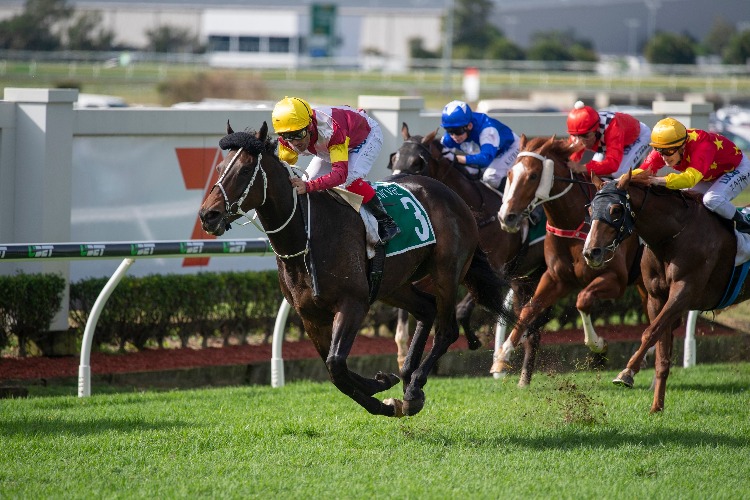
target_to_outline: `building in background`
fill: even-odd
[[[146,31],[165,25],[191,29],[209,49],[215,64],[230,65],[294,67],[306,58],[335,57],[338,65],[366,68],[405,69],[409,67],[409,40],[420,37],[424,49],[439,52],[442,45],[442,18],[456,0],[276,0],[271,8],[264,0],[156,0],[148,2],[135,2],[123,0],[68,0],[68,4],[80,11],[100,11],[106,27],[115,33],[117,43],[143,48],[147,42]],[[750,10],[746,0],[527,0],[496,0],[492,22],[512,41],[527,48],[536,32],[572,31],[577,38],[590,40],[598,53],[608,55],[638,55],[644,43],[658,31],[685,33],[701,41],[719,16],[739,29],[750,29]],[[19,13],[23,8],[25,0],[4,0],[0,5],[0,19]]]

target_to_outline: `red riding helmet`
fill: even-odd
[[[591,107],[586,105],[581,101],[577,101],[574,106],[574,110],[571,110],[567,118],[567,123],[568,133],[571,135],[583,135],[588,133],[598,127],[600,118],[598,112]]]

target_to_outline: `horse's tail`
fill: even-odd
[[[480,247],[476,248],[472,261],[464,279],[464,283],[475,300],[492,314],[495,321],[502,319],[508,324],[515,324],[517,318],[512,309],[506,309],[504,302],[506,292],[510,288],[510,284],[505,277],[494,270],[490,264],[487,255]]]

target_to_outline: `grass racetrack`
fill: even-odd
[[[340,498],[345,499],[402,498],[576,498],[747,498],[750,494],[750,362],[673,368],[668,382],[666,411],[650,416],[652,369],[641,372],[632,391],[611,385],[616,372],[581,371],[562,375],[537,375],[529,389],[517,389],[515,376],[499,381],[492,378],[431,378],[426,388],[426,408],[414,418],[396,419],[371,416],[328,383],[297,382],[278,389],[254,386],[189,391],[109,393],[81,399],[68,396],[50,396],[38,387],[28,399],[0,400],[0,498]],[[401,397],[400,386],[383,393],[381,397]]]

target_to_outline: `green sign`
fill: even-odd
[[[330,57],[335,38],[335,24],[337,12],[337,6],[333,4],[311,4],[311,26],[310,35],[308,41],[309,52],[312,57]]]

